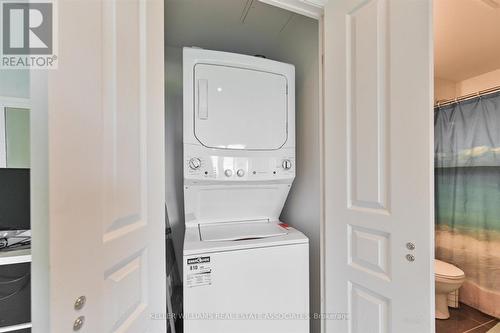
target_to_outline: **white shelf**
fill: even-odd
[[[27,323],[25,324],[20,324],[11,326],[1,327],[0,328],[0,333],[9,332],[33,327],[31,323]]]
[[[31,262],[31,249],[20,249],[22,250],[6,251],[0,251],[0,265],[4,265],[15,264],[20,263]],[[0,333],[4,332],[1,327],[0,329]]]

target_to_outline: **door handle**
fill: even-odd
[[[407,242],[406,245],[407,250],[412,251],[414,251],[416,246],[415,247],[415,243],[411,242]],[[413,254],[409,253],[405,255],[405,257],[408,262],[412,262],[415,261],[415,256]]]
[[[411,262],[415,261],[415,256],[411,254],[407,254],[406,257],[407,261]]]
[[[73,325],[73,331],[79,331],[83,326],[85,321],[85,317],[83,316],[79,316],[81,317],[76,318]]]
[[[205,120],[208,119],[208,80],[206,79],[199,79],[198,82],[198,115],[199,119]]]

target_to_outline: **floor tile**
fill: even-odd
[[[472,330],[467,332],[468,333],[485,333],[487,332],[495,326],[498,322],[498,320],[492,320],[492,321],[485,323],[487,324],[482,324],[482,325]]]
[[[436,319],[436,333],[461,333],[465,332],[470,333],[485,333],[497,324],[498,320],[471,307],[461,303],[459,308],[449,308],[450,312],[450,318],[446,320],[440,320]]]
[[[474,328],[481,324],[477,321],[472,319],[461,312],[457,309],[450,309],[450,318],[446,320],[442,320],[436,319],[436,333],[460,333]]]
[[[460,305],[459,310],[463,313],[470,318],[482,323],[488,322],[496,318],[483,313],[476,309],[462,303],[460,303]]]

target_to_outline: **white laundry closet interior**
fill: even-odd
[[[320,43],[320,28],[318,20],[282,9],[254,0],[215,0],[207,1],[185,0],[165,0],[165,36],[166,122],[165,126],[166,146],[166,200],[169,223],[172,229],[172,235],[179,272],[182,272],[182,252],[184,235],[183,178],[183,104],[182,47],[197,47],[212,50],[263,56],[270,59],[295,65],[296,127],[296,176],[280,219],[303,232],[310,240],[310,313],[320,313],[320,102],[320,59],[319,55]],[[311,332],[319,332],[320,322],[312,320],[311,325]]]

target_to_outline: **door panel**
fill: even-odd
[[[103,166],[104,176],[103,199],[103,230],[104,294],[109,296],[105,298],[105,308],[112,310],[109,316],[105,316],[104,331],[115,332],[132,332],[146,328],[150,308],[147,300],[149,272],[147,268],[148,228],[150,228],[147,211],[147,156],[145,152],[147,142],[145,122],[147,118],[146,109],[142,103],[145,81],[141,74],[145,69],[141,55],[146,51],[141,43],[141,35],[146,28],[144,5],[139,1],[110,1],[103,4],[103,114]]]
[[[324,283],[325,313],[347,313],[348,320],[326,320],[324,324],[325,332],[430,332],[434,331],[433,224],[432,116],[432,23],[431,2],[414,0],[406,1],[372,0],[341,0],[329,2],[325,7],[324,54],[325,78],[324,159],[325,181],[325,278]],[[409,250],[406,246],[408,242],[415,243],[415,250]],[[406,255],[414,255],[415,261],[407,260]]]
[[[46,279],[50,302],[45,298],[49,314],[34,306],[33,332],[70,332],[76,317],[85,316],[85,322],[81,332],[144,332],[163,333],[166,329],[165,321],[161,317],[166,313],[164,229],[164,143],[163,16],[163,0],[139,0],[121,1],[107,0],[103,1],[60,1],[58,7],[60,22],[59,43],[60,47],[59,68],[46,74],[48,101],[37,97],[33,106],[47,113],[48,125],[48,212],[47,263],[50,269],[34,270],[33,278]],[[72,308],[76,298],[82,295],[87,297],[86,305],[79,311]],[[35,304],[41,304],[42,294],[34,295]],[[40,234],[42,226],[33,230],[34,239]],[[39,85],[40,75],[34,74],[35,80]],[[38,130],[42,126],[31,122]],[[36,254],[32,262],[37,265]],[[40,90],[34,94],[44,95]]]
[[[379,295],[368,289],[354,283],[348,282],[348,296],[350,304],[349,307],[351,318],[349,325],[349,332],[371,332],[382,333],[389,332],[390,323],[389,322],[390,300],[383,296]]]
[[[349,167],[348,172],[348,186],[350,205],[354,208],[370,208],[385,211],[387,202],[387,159],[386,148],[387,128],[386,124],[387,116],[386,99],[389,89],[386,75],[387,51],[387,6],[385,1],[369,1],[356,8],[346,15],[346,49],[347,55],[346,72],[346,83],[347,141],[348,149],[347,162]]]

